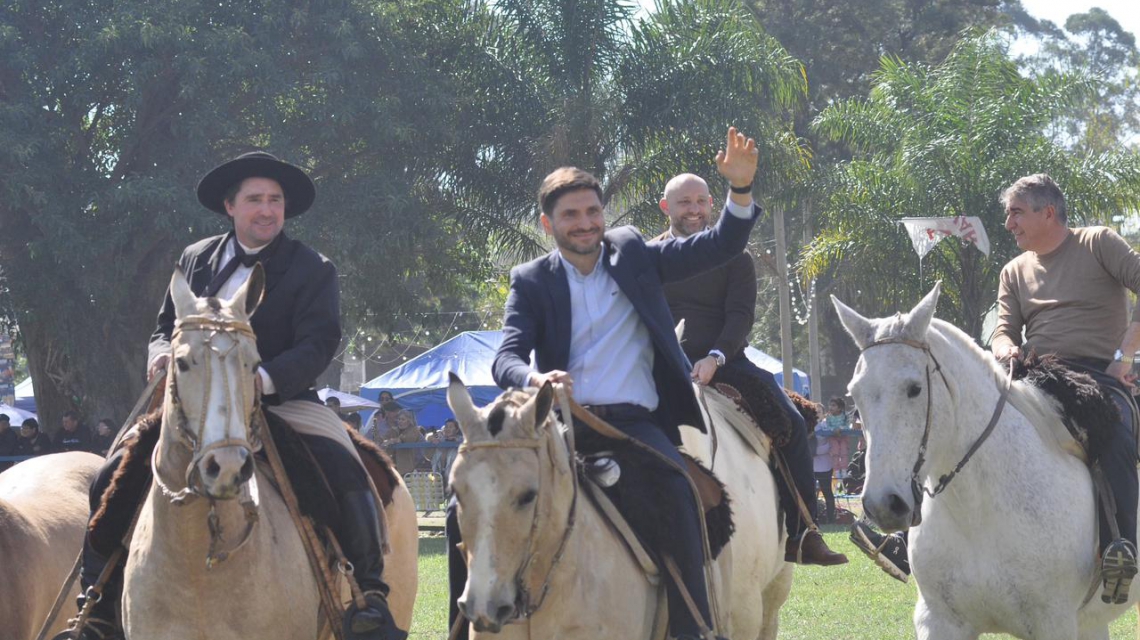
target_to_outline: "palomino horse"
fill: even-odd
[[[38,457],[22,462],[0,474],[0,576],[0,627],[3,637],[15,640],[31,640],[36,635],[54,604],[59,586],[68,578],[74,559],[72,551],[81,547],[89,513],[88,488],[102,461],[100,457],[88,453],[71,452]],[[67,616],[58,616],[50,631],[54,633],[67,628]],[[78,593],[77,587],[72,590],[72,598]]]
[[[868,320],[832,297],[842,322],[862,352],[849,388],[863,419],[868,451],[863,503],[867,514],[888,532],[910,528],[909,561],[920,592],[913,619],[919,639],[972,639],[983,633],[1003,633],[1040,640],[1108,639],[1108,623],[1125,612],[1128,605],[1105,605],[1096,594],[1086,603],[1097,565],[1097,537],[1092,482],[1083,462],[1065,452],[1062,445],[1068,438],[1057,403],[1036,388],[1014,381],[999,420],[957,475],[951,473],[981,439],[1007,383],[1003,367],[961,330],[933,317],[939,293],[938,285],[908,314]],[[1132,588],[1131,603],[1136,602],[1139,589]]]
[[[554,393],[549,385],[536,393],[509,390],[484,409],[476,409],[463,383],[453,377],[447,397],[465,435],[465,444],[452,467],[451,484],[460,502],[459,522],[469,563],[467,584],[459,605],[473,624],[476,639],[492,632],[503,638],[557,638],[564,640],[607,638],[650,639],[658,631],[658,592],[577,484],[570,451],[560,431],[564,428],[551,411]],[[713,582],[720,633],[739,639],[775,638],[778,612],[790,588],[791,568],[783,562],[778,520],[776,489],[765,459],[747,455],[732,429],[721,426],[714,462],[726,482],[733,501],[737,532],[718,560]],[[708,404],[713,415],[744,417],[728,400],[718,395]],[[712,457],[712,448],[694,431],[684,437]],[[751,487],[741,479],[744,473],[751,474]]]
[[[319,594],[299,534],[281,497],[255,467],[252,452],[257,435],[251,431],[259,356],[249,320],[260,301],[264,285],[263,272],[258,267],[231,300],[195,297],[180,271],[175,273],[170,288],[177,316],[159,440],[154,455],[155,480],[139,516],[124,574],[123,617],[127,638],[175,640],[273,638],[277,640],[315,640],[319,632]],[[416,586],[416,524],[410,495],[401,484],[388,515],[391,553],[386,556],[385,577],[392,589],[391,610],[399,627],[409,627]]]

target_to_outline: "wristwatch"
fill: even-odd
[[[725,363],[726,359],[724,353],[716,349],[712,349],[708,355],[714,357],[717,367],[723,367]]]
[[[1125,356],[1121,349],[1117,349],[1114,354],[1113,361],[1122,362],[1131,365],[1135,362],[1135,356]]]

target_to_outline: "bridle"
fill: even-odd
[[[926,367],[926,383],[927,402],[925,424],[916,459],[911,474],[911,488],[914,501],[911,526],[917,526],[922,522],[921,507],[925,495],[933,498],[942,493],[992,433],[1006,405],[1012,382],[1013,363],[1011,362],[1004,386],[1000,387],[1000,395],[988,425],[950,473],[942,475],[933,490],[927,489],[920,476],[920,470],[925,465],[928,442],[932,423],[932,372],[929,362]],[[889,345],[904,345],[923,351],[934,365],[934,372],[938,373],[949,392],[950,387],[940,364],[927,343],[920,341],[903,338],[886,338],[872,343],[862,348],[861,354],[874,347]]]
[[[529,586],[531,582],[527,577],[532,562],[537,555],[536,545],[539,538],[540,510],[536,502],[528,538],[526,555],[514,577],[516,589],[516,620],[526,620],[539,610],[547,596],[554,573],[561,561],[576,523],[577,507],[579,490],[574,451],[572,428],[559,422],[559,427],[568,445],[570,472],[573,490],[571,502],[563,533],[540,586],[533,592]],[[538,458],[541,467],[541,449],[554,446],[548,437],[538,438],[524,438],[500,441],[466,442],[459,446],[459,454],[475,450],[493,449],[533,451]],[[560,395],[564,416],[570,416],[569,408],[564,391]],[[540,474],[537,495],[542,496],[542,474]],[[508,398],[504,401],[516,407],[522,406]],[[553,415],[549,415],[546,420],[554,420]],[[536,597],[532,597],[532,593],[538,593]]]
[[[258,500],[255,474],[242,487],[238,500],[243,509],[246,526],[238,543],[232,549],[222,550],[223,531],[216,509],[216,499],[206,493],[200,474],[199,464],[206,455],[219,448],[235,446],[245,449],[253,461],[253,452],[260,449],[260,400],[255,396],[250,414],[245,419],[252,442],[243,434],[230,434],[230,411],[246,405],[245,389],[241,387],[241,397],[235,399],[227,367],[227,359],[233,355],[241,337],[257,339],[249,322],[224,319],[216,314],[188,316],[176,321],[172,339],[173,344],[185,333],[205,333],[206,356],[204,390],[197,425],[190,426],[176,382],[178,375],[177,366],[170,369],[167,393],[170,405],[172,422],[180,444],[191,451],[192,457],[184,476],[185,488],[173,491],[162,478],[158,461],[159,446],[153,449],[151,464],[155,482],[166,499],[175,506],[183,506],[201,498],[208,499],[210,506],[208,521],[211,538],[206,564],[208,569],[222,562],[248,542],[258,518]],[[220,360],[223,386],[226,394],[222,404],[227,409],[225,437],[203,446],[206,423],[207,410],[212,400],[209,391],[212,387],[213,358]],[[224,334],[231,338],[230,345],[223,349],[213,339]]]

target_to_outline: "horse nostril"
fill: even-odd
[[[899,516],[906,515],[910,510],[909,506],[906,503],[898,494],[892,494],[889,499],[889,508],[892,513]]]
[[[504,605],[499,607],[496,611],[496,621],[501,623],[506,620],[512,613],[515,608],[511,605]]]
[[[221,469],[214,456],[210,455],[207,459],[205,473],[207,477],[212,479],[217,477]]]
[[[246,457],[243,463],[240,473],[240,483],[245,483],[251,478],[254,472],[254,460],[252,455],[246,454]]]

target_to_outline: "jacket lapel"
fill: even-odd
[[[297,244],[286,236],[284,231],[281,231],[281,244],[272,255],[262,263],[266,276],[266,283],[265,290],[266,296],[278,284],[282,281],[292,261],[292,255]]]
[[[553,332],[555,360],[559,368],[564,369],[568,367],[572,317],[570,293],[568,279],[565,268],[557,251],[553,251],[547,256],[545,273],[547,281],[546,288],[550,295],[554,317],[554,328]]]

